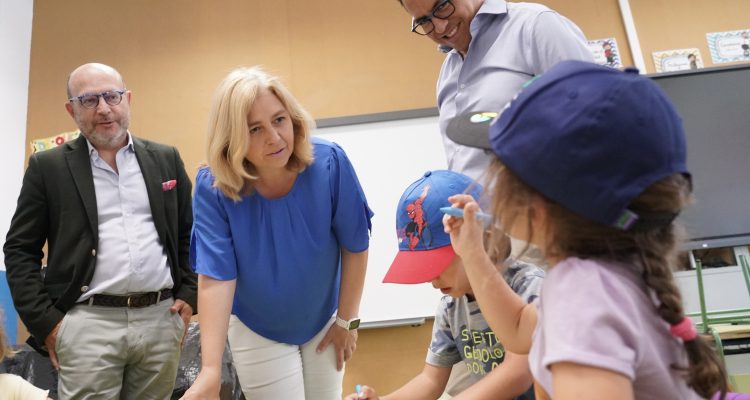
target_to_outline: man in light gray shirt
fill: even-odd
[[[445,133],[449,121],[457,115],[475,111],[499,111],[519,91],[524,83],[561,61],[569,59],[593,61],[593,56],[588,48],[583,33],[573,22],[542,5],[529,3],[508,3],[503,0],[399,0],[404,8],[413,18],[412,31],[430,38],[447,54],[437,82],[437,98],[440,126],[449,169],[465,174],[480,182],[491,158],[483,150],[459,145],[449,139]]]
[[[571,21],[543,5],[528,3],[509,3],[503,0],[398,0],[412,19],[412,31],[433,40],[446,55],[437,83],[437,102],[439,110],[439,124],[447,161],[448,169],[462,173],[482,183],[492,155],[481,149],[460,145],[447,138],[446,131],[448,124],[455,116],[476,111],[499,111],[510,101],[526,82],[563,60],[574,59],[593,62],[593,56],[588,47],[582,31]],[[536,248],[530,248],[521,256],[521,251],[527,248],[526,243],[513,240],[511,255],[542,266],[543,261]],[[448,392],[454,394],[469,383],[464,370],[454,372],[448,385]]]

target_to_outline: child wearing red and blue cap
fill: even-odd
[[[722,396],[727,389],[726,374],[713,349],[697,333],[690,319],[685,316],[680,295],[672,275],[680,242],[680,229],[673,221],[690,200],[691,180],[686,161],[686,144],[681,119],[667,97],[654,83],[631,70],[623,72],[587,63],[564,61],[527,85],[490,125],[487,137],[487,118],[465,116],[451,123],[453,140],[492,150],[497,157],[488,173],[492,180],[492,210],[497,222],[494,237],[512,236],[527,240],[541,248],[550,267],[537,305],[520,302],[496,272],[480,240],[484,233],[475,216],[479,206],[472,197],[461,195],[450,197],[454,207],[464,208],[464,218],[446,217],[444,222],[486,318],[495,333],[510,351],[528,355],[538,398],[571,399],[633,399],[686,400]]]
[[[455,399],[511,399],[526,400],[533,399],[527,356],[509,353],[490,329],[474,296],[460,259],[454,252],[448,235],[443,230],[441,207],[450,207],[448,197],[464,193],[473,199],[480,199],[481,186],[465,175],[447,170],[429,171],[407,188],[401,198],[397,210],[396,222],[399,251],[383,281],[387,283],[415,284],[429,282],[444,294],[437,309],[432,336],[423,371],[406,384],[382,399],[437,399],[443,393],[454,365],[461,362],[467,370],[468,375]],[[537,298],[545,272],[535,265],[510,260],[497,267],[518,300],[527,303]],[[366,386],[358,386],[358,393],[350,394],[347,399],[378,399],[375,389]]]

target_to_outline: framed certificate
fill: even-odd
[[[721,32],[707,33],[707,38],[709,49],[711,54],[712,62],[716,64],[723,63],[741,61],[750,61],[750,28],[743,30],[729,31]]]
[[[703,68],[704,66],[702,58],[699,49],[695,48],[688,48],[686,49],[678,49],[662,51],[657,51],[652,53],[655,66],[656,72],[668,72]]]
[[[594,56],[594,62],[600,65],[608,66],[614,68],[621,68],[622,65],[617,44],[615,38],[605,38],[603,39],[589,40],[588,45]]]

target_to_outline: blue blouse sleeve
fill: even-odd
[[[341,246],[351,252],[361,252],[369,248],[369,238],[372,226],[371,219],[374,214],[370,208],[352,165],[341,147],[333,142],[332,147],[332,154],[329,160],[329,168],[332,198],[332,227]]]
[[[198,172],[196,179],[193,207],[194,220],[190,246],[190,262],[196,273],[200,274],[219,280],[231,280],[237,278],[237,265],[232,237],[227,214],[222,204],[224,197],[220,190],[213,187],[213,177],[208,168],[201,168]]]

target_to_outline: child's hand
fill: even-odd
[[[361,390],[357,393],[353,393],[346,396],[343,400],[365,400],[363,399],[372,400],[379,400],[379,397],[374,389],[366,385],[362,385]]]
[[[471,195],[462,195],[449,196],[448,200],[454,207],[463,208],[464,212],[463,218],[446,215],[443,218],[445,232],[450,234],[452,246],[457,255],[464,259],[473,255],[478,255],[484,253],[484,247],[483,240],[484,228],[482,222],[476,218],[476,214],[479,210],[479,206]]]
[[[181,400],[208,400],[219,399],[220,389],[220,376],[212,373],[210,370],[202,370],[199,374],[195,381],[180,399]]]

